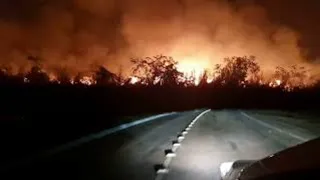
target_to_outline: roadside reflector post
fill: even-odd
[[[177,137],[179,143],[180,142],[183,140],[184,140],[184,136],[180,135]]]
[[[173,145],[172,150],[173,152],[177,152],[175,151],[182,145],[176,140],[172,142],[172,147]]]
[[[167,173],[170,171],[162,164],[158,164],[154,166],[154,169],[157,174],[162,174]]]
[[[172,143],[173,147],[180,146],[182,145],[176,140],[175,139]]]
[[[163,152],[165,152],[165,156],[168,157],[173,158],[171,157],[176,157],[176,154],[171,150],[173,149],[168,149]]]

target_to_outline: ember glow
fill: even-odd
[[[47,75],[49,76],[49,80],[52,82],[57,82],[58,84],[62,83],[57,79],[56,75],[52,74]]]
[[[270,81],[272,82],[266,83],[271,87],[277,87],[281,85],[281,80],[276,79],[274,80]]]
[[[83,85],[88,85],[89,86],[95,84],[96,82],[93,77],[89,76],[84,76],[80,79],[80,83],[85,84]]]
[[[178,70],[184,73],[184,76],[188,76],[191,75],[195,77],[195,84],[198,85],[200,80],[201,75],[204,73],[206,67],[201,66],[201,65],[196,63],[196,61],[192,62],[193,61],[187,61],[184,63],[178,64]]]
[[[140,81],[138,77],[132,76],[130,78],[130,84],[135,84],[139,82]]]
[[[210,72],[211,71],[213,66],[210,64],[208,59],[205,59],[201,57],[185,57],[180,59],[182,60],[180,61],[178,61],[177,69],[184,74],[185,77],[192,76],[195,78],[195,85],[198,85],[200,81],[201,78],[205,72],[206,71]],[[213,77],[209,76],[209,79],[212,79],[207,81],[212,82]]]

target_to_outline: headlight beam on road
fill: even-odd
[[[195,119],[191,121],[189,125],[178,135],[176,140],[172,141],[172,149],[169,149],[165,150],[165,159],[163,163],[164,164],[157,165],[155,166],[155,170],[157,174],[155,178],[155,180],[163,180],[163,179],[169,171],[168,167],[172,159],[173,158],[177,156],[176,152],[179,147],[181,146],[181,142],[185,139],[185,135],[189,134],[188,133],[199,118],[206,113],[210,111],[210,109],[204,111],[198,115]]]

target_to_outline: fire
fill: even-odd
[[[130,78],[130,84],[135,84],[139,82],[140,80],[138,77],[132,76]]]
[[[214,78],[212,77],[209,78],[205,81],[209,84],[213,82]]]
[[[269,86],[272,87],[277,87],[281,85],[282,83],[283,82],[279,79],[276,79],[274,80],[270,82],[269,81]]]
[[[276,81],[275,79],[275,82],[277,85],[278,86],[282,85],[281,84],[281,80],[277,79]]]
[[[93,77],[88,76],[84,76],[80,79],[80,83],[85,84],[83,85],[88,85],[89,86],[95,84],[96,82]]]
[[[184,74],[185,77],[191,76],[195,77],[195,85],[198,85],[200,82],[201,77],[204,73],[208,66],[208,65],[196,60],[191,59],[187,59],[187,60],[182,61],[177,65],[177,69]],[[211,79],[210,83],[212,81]]]
[[[58,80],[57,76],[54,75],[54,74],[50,74],[48,75],[49,77],[49,81],[58,83],[58,84],[62,83]]]
[[[51,82],[56,81],[57,81],[57,77],[53,74],[49,74],[48,77],[49,75],[49,79]]]

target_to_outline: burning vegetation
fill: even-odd
[[[64,68],[56,68],[54,72],[45,72],[39,64],[34,65],[30,70],[25,73],[20,73],[15,75],[11,73],[10,68],[1,68],[0,83],[3,84],[12,83],[35,84],[52,84],[97,86],[124,86],[128,85],[133,86],[165,86],[190,87],[203,86],[218,87],[222,86],[229,87],[238,87],[245,88],[251,86],[257,86],[275,88],[281,88],[287,90],[292,90],[296,88],[305,88],[313,85],[318,82],[310,76],[308,70],[304,67],[295,65],[288,67],[277,67],[272,75],[268,77],[263,76],[263,72],[254,56],[230,57],[224,58],[223,63],[214,65],[214,67],[205,69],[195,66],[195,68],[182,66],[171,57],[160,55],[142,58],[131,58],[132,68],[131,75],[126,77],[120,71],[117,75],[103,66],[99,66],[89,72],[79,72],[74,77]]]

